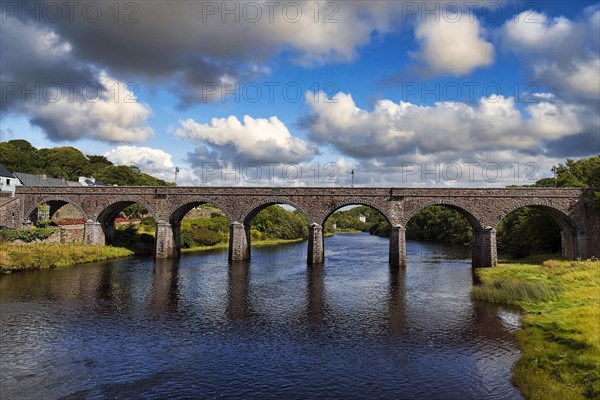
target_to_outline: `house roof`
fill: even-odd
[[[21,182],[25,186],[53,186],[57,187],[74,186],[80,186],[80,184],[76,182],[67,181],[62,179],[47,177],[43,175],[37,175],[18,172],[13,173]]]
[[[2,164],[0,164],[0,176],[3,177],[13,178],[15,177],[13,173],[12,173]]]

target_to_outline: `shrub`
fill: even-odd
[[[141,225],[149,227],[156,227],[156,221],[151,217],[144,217],[140,222]]]
[[[223,241],[224,237],[221,232],[215,232],[208,229],[204,227],[194,227],[192,231],[192,235],[194,242],[198,243],[198,245],[205,246],[210,246],[215,245]]]
[[[251,240],[254,241],[261,240],[263,239],[263,235],[260,231],[253,229],[251,229]]]
[[[38,240],[44,240],[51,236],[57,229],[51,228],[31,228],[29,229],[4,229],[0,231],[0,241],[15,241],[19,240],[28,243]]]

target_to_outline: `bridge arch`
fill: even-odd
[[[270,206],[277,205],[288,205],[294,207],[304,218],[307,222],[311,221],[310,216],[304,207],[294,201],[284,197],[270,197],[260,201],[256,202],[242,212],[239,217],[239,221],[233,221],[231,225],[229,251],[229,259],[233,261],[238,260],[249,260],[251,257],[251,226],[254,219],[261,211]]]
[[[288,205],[293,207],[301,213],[307,221],[310,221],[309,215],[302,206],[295,202],[289,199],[285,198],[273,197],[255,203],[242,212],[239,222],[243,223],[245,226],[249,226],[256,215],[266,208],[273,205]]]
[[[530,207],[537,208],[549,214],[562,229],[567,229],[579,230],[577,223],[569,216],[568,211],[556,206],[548,201],[531,199],[533,200],[520,201],[512,204],[508,207],[504,209],[499,213],[494,222],[493,227],[496,228],[505,217],[512,212],[524,207]]]
[[[436,199],[421,201],[404,214],[401,223],[401,229],[406,229],[409,222],[417,213],[429,207],[436,206],[441,206],[446,207],[457,212],[465,218],[472,228],[471,251],[472,263],[473,267],[488,266],[495,266],[497,262],[496,239],[496,233],[495,228],[488,225],[484,225],[481,215],[472,207],[457,201],[436,198]],[[402,247],[403,259],[400,263],[406,265],[406,248],[405,233],[402,231]]]
[[[194,208],[203,205],[208,205],[217,208],[223,212],[230,222],[230,223],[234,221],[231,214],[228,209],[219,203],[213,200],[205,198],[193,198],[176,204],[170,208],[165,216],[167,221],[172,224],[179,224],[185,215]]]
[[[50,208],[49,217],[51,218],[59,209],[68,204],[76,208],[81,214],[85,222],[88,218],[88,215],[78,202],[72,199],[66,197],[58,196],[54,196],[45,198],[35,203],[33,207],[26,211],[25,218],[31,221],[32,215],[37,211],[38,207],[44,204],[48,204]]]
[[[150,206],[146,201],[140,198],[131,196],[123,196],[125,197],[114,198],[104,203],[104,204],[96,213],[93,217],[93,220],[102,223],[106,223],[107,221],[114,220],[123,209],[134,204],[140,204],[147,210],[151,217],[155,219],[158,222],[160,218],[154,207]]]
[[[480,230],[485,227],[482,223],[482,218],[478,215],[477,211],[471,209],[467,206],[458,202],[441,199],[434,200],[429,200],[420,203],[410,211],[404,214],[401,223],[405,228],[411,218],[415,216],[420,211],[431,206],[445,206],[458,212],[466,218],[474,230]]]
[[[331,205],[319,219],[318,223],[323,226],[329,217],[334,213],[343,207],[355,205],[358,206],[366,206],[371,208],[377,211],[382,214],[390,225],[391,227],[393,224],[393,219],[389,216],[388,210],[373,202],[365,200],[359,199],[349,199],[351,200],[337,201]]]
[[[308,264],[318,264],[325,261],[325,242],[324,238],[325,228],[325,224],[329,218],[337,211],[348,206],[364,206],[376,211],[384,217],[391,229],[394,225],[388,209],[375,202],[362,199],[357,197],[339,201],[332,201],[331,205],[317,218],[318,223],[311,224],[309,228],[308,259]],[[393,258],[395,241],[390,239],[390,263]]]
[[[584,235],[583,227],[578,226],[577,221],[571,218],[567,210],[557,206],[548,201],[532,199],[531,200],[521,201],[514,203],[502,210],[495,219],[493,227],[496,229],[505,218],[511,213],[520,209],[527,207],[539,210],[548,216],[557,224],[560,229],[561,241],[561,248],[562,256],[566,258],[577,258],[581,252],[578,242],[578,237]]]
[[[196,207],[203,205],[209,205],[217,208],[224,213],[230,224],[233,222],[230,212],[218,202],[207,198],[195,197],[180,202],[169,208],[165,217],[165,223],[157,226],[156,239],[157,237],[156,250],[156,254],[162,257],[165,253],[169,256],[177,256],[181,255],[182,241],[181,222],[186,214]]]
[[[148,213],[156,222],[158,227],[160,221],[159,216],[155,209],[146,201],[136,196],[121,196],[117,197],[112,197],[97,209],[90,222],[93,227],[94,224],[97,228],[90,227],[92,232],[93,242],[99,244],[105,244],[109,245],[113,244],[116,238],[115,233],[115,220],[120,212],[129,206],[134,204],[138,204],[144,207]],[[133,246],[139,246],[144,253],[151,251],[149,246],[156,247],[156,238],[151,238],[154,243],[144,242],[143,244],[137,243]]]

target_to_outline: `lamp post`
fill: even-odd
[[[354,187],[354,171],[352,168],[351,173],[351,187]]]
[[[553,166],[551,170],[553,172],[554,178],[554,186],[556,189],[557,185],[557,171],[558,171],[556,166]]]
[[[175,170],[175,185],[177,182],[177,178],[178,174],[180,171],[178,167],[176,167]]]

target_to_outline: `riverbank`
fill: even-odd
[[[127,249],[107,246],[95,246],[79,244],[48,244],[44,243],[22,244],[4,243],[0,245],[0,274],[9,273],[19,271],[44,269],[68,266],[78,264],[102,261],[131,256],[135,253]]]
[[[600,261],[565,261],[547,260],[540,264],[502,264],[495,268],[481,269],[475,271],[482,283],[473,288],[473,297],[480,300],[517,306],[523,311],[521,330],[516,333],[522,356],[513,368],[512,380],[527,399],[600,399]]]
[[[293,239],[289,240],[281,239],[272,239],[252,241],[251,244],[252,247],[267,247],[280,245],[285,244],[289,244],[301,242],[307,239],[299,239]],[[188,253],[204,251],[211,250],[223,249],[227,249],[229,245],[228,242],[223,242],[210,246],[196,246],[188,248],[182,248],[181,251],[183,253]]]

